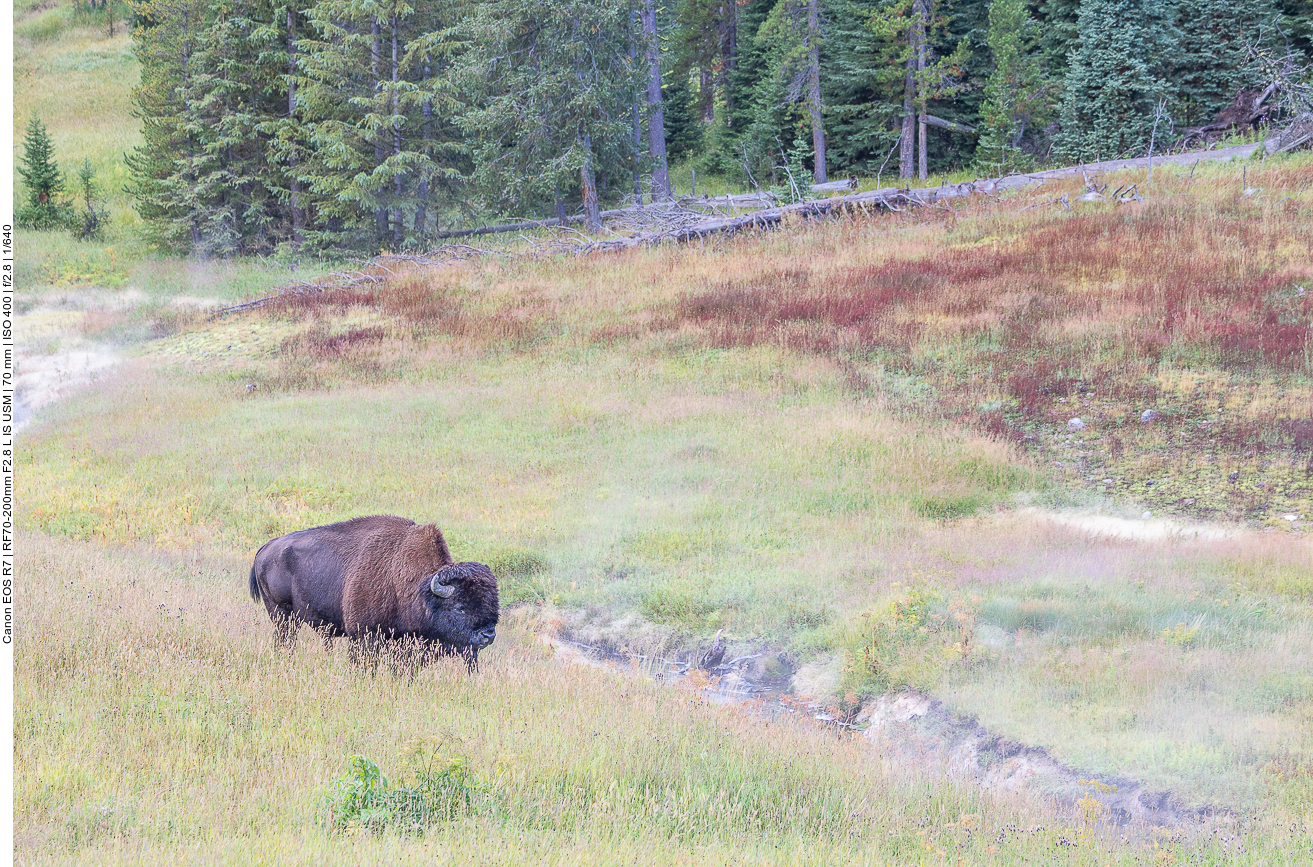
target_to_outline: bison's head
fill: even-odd
[[[479,651],[493,642],[499,617],[499,598],[495,577],[486,565],[470,562],[447,564],[430,577],[420,596],[426,610],[424,637],[441,645],[446,651],[459,653],[471,661]]]

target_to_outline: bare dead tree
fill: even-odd
[[[1301,147],[1313,145],[1313,67],[1303,62],[1290,46],[1289,38],[1277,21],[1273,25],[1285,44],[1285,53],[1279,56],[1263,45],[1261,41],[1249,43],[1249,58],[1256,62],[1269,83],[1268,93],[1275,92],[1284,127],[1270,144],[1269,151],[1278,153],[1291,151]]]
[[[1148,170],[1146,180],[1146,185],[1151,184],[1153,167],[1153,156],[1157,132],[1160,123],[1166,116],[1170,125],[1171,119],[1166,113],[1167,99],[1164,97],[1159,99],[1155,112],[1154,121],[1148,153]]]

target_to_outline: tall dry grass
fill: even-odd
[[[458,664],[437,664],[412,677],[386,668],[372,675],[348,663],[344,652],[305,642],[291,657],[274,649],[269,624],[232,576],[244,563],[66,541],[29,533],[22,536],[15,706],[16,830],[18,863],[430,863],[436,857],[492,863],[871,863],[995,863],[1130,864],[1157,857],[1204,858],[1209,863],[1284,865],[1302,863],[1313,851],[1284,815],[1213,835],[1124,838],[945,782],[886,767],[865,741],[785,718],[771,722],[641,678],[559,663],[515,617],[472,676]],[[388,830],[333,831],[326,809],[352,755],[369,756],[397,786],[433,762],[464,761],[473,794],[467,810],[414,836]]]
[[[879,863],[888,858],[1015,858],[1050,848],[1061,829],[991,844],[996,826],[1048,824],[1039,815],[951,785],[920,783],[888,775],[863,742],[785,720],[771,723],[641,679],[558,664],[525,627],[512,625],[470,676],[458,665],[437,664],[412,678],[384,669],[372,675],[310,641],[290,656],[274,650],[265,618],[231,580],[235,563],[67,542],[25,533],[16,684],[16,814],[19,863],[430,863],[435,856],[493,863],[665,863],[709,859],[731,863]],[[477,785],[470,810],[418,837],[331,831],[325,807],[352,754],[370,756],[398,783],[429,761],[461,758]],[[1081,838],[1071,864],[1133,860],[1136,846],[1107,857],[1102,838]]]

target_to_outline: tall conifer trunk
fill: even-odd
[[[381,28],[376,18],[371,23],[371,73],[376,105],[381,86]],[[387,237],[388,221],[388,209],[380,204],[375,209],[375,224],[377,237],[380,242]],[[374,154],[376,167],[382,163],[385,155],[385,148],[382,136],[374,133]],[[384,188],[380,187],[377,192],[380,202],[384,197]]]
[[[422,239],[426,237],[427,227],[427,209],[429,197],[429,174],[427,170],[421,173],[418,186],[418,196],[419,200],[415,217],[414,230],[417,238]],[[432,132],[432,96],[426,96],[422,105],[423,124],[422,129],[423,153],[426,157],[429,155]],[[431,59],[426,56],[423,68],[423,74],[426,82],[431,76]]]
[[[185,122],[192,122],[190,62],[193,48],[191,40],[188,38],[183,40],[182,51],[182,81],[183,109]],[[187,167],[183,175],[189,187],[194,188],[194,156],[193,137],[189,134],[187,138]],[[202,238],[199,217],[193,205],[190,209],[189,228],[193,248],[199,247]],[[190,36],[192,20],[191,22],[190,6],[183,16],[183,25]]]
[[[657,33],[655,0],[643,0],[642,19],[648,65],[647,88],[649,153],[653,161],[652,176],[652,196],[654,201],[667,200],[673,196],[668,170],[664,113],[662,102],[659,46]]]
[[[738,3],[734,0],[725,0],[722,9],[721,57],[722,66],[721,77],[722,92],[724,94],[726,122],[733,116],[735,105],[733,89],[730,85],[731,77],[737,66],[737,47]]]
[[[809,0],[808,7],[807,35],[808,47],[808,107],[811,120],[814,151],[813,177],[817,183],[827,183],[826,158],[826,143],[822,120],[822,107],[820,89],[819,46],[820,37],[819,26],[819,0]]]
[[[699,84],[703,105],[703,122],[708,123],[714,122],[714,79],[710,70],[704,68],[699,71]]]
[[[289,184],[292,231],[291,240],[294,248],[299,249],[303,240],[304,222],[304,214],[300,202],[301,185],[297,172],[298,162],[297,141],[290,142],[288,162],[290,179]],[[287,14],[288,76],[289,77],[287,110],[289,123],[294,122],[296,106],[296,14],[293,7],[289,4]]]
[[[914,22],[913,27],[913,48],[915,56],[917,76],[916,93],[916,106],[918,114],[918,170],[919,178],[924,181],[928,178],[926,105],[925,84],[923,76],[926,64],[928,17],[929,19],[928,0],[915,0],[913,7]]]
[[[394,119],[392,126],[393,156],[399,159],[402,152],[402,138],[399,118],[400,114],[399,95],[399,44],[397,18],[395,11],[390,18],[392,63],[391,69],[392,93],[391,107]],[[395,202],[392,212],[392,223],[393,243],[398,250],[403,243],[405,235],[401,205],[403,194],[403,174],[398,166],[394,176],[394,188]]]
[[[915,55],[909,55],[906,65],[902,110],[901,133],[899,145],[899,179],[911,179],[915,171],[915,86]]]
[[[583,161],[581,165],[581,178],[582,194],[585,217],[585,227],[587,232],[598,232],[602,228],[591,146],[591,135],[585,131],[579,140],[583,150]]]
[[[635,90],[631,104],[632,134],[633,138],[632,175],[635,204],[641,206],[643,202],[643,196],[640,167],[640,158],[642,147],[642,138],[639,99],[639,93]],[[629,58],[631,68],[637,69],[637,52],[636,45],[638,29],[638,12],[631,6],[629,14]]]

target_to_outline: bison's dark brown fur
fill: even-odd
[[[433,525],[418,525],[406,519],[388,516],[371,516],[291,533],[267,542],[255,556],[250,577],[251,597],[264,603],[275,625],[280,643],[291,645],[298,625],[305,622],[327,638],[345,635],[355,648],[399,641],[416,644],[421,650],[463,655],[473,668],[479,650],[492,642],[500,613],[496,581],[488,567],[477,563],[454,563],[441,532]]]

